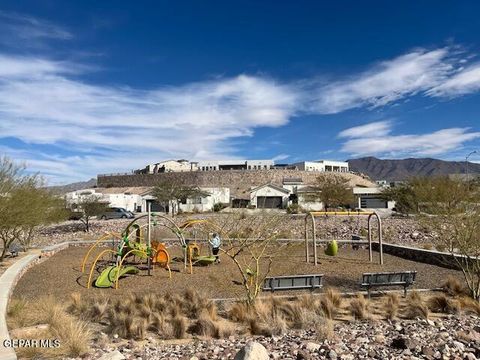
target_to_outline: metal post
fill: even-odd
[[[383,259],[383,241],[382,222],[380,217],[377,212],[374,212],[376,217],[377,217],[378,223],[378,228],[379,246],[380,259],[380,263],[382,266],[384,262]]]
[[[373,262],[372,245],[371,227],[371,215],[372,217],[371,213],[368,217],[368,226],[367,224],[368,231],[367,238],[368,236],[369,252],[369,262]]]
[[[305,250],[306,262],[309,263],[309,253],[308,236],[308,219],[309,215],[307,214],[305,217]]]
[[[313,214],[310,214],[312,218],[313,234],[313,249],[314,259],[314,263],[315,267],[318,263],[317,256],[316,233],[316,231],[315,218]]]
[[[148,248],[151,252],[150,246],[151,248],[151,202],[149,202],[147,206],[148,208],[148,224],[147,243],[147,250]],[[148,275],[150,276],[151,274],[151,257],[147,252]]]

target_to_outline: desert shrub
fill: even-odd
[[[426,250],[433,250],[434,247],[432,243],[424,243],[423,245],[422,243],[422,248]]]
[[[188,332],[197,335],[206,337],[219,338],[220,336],[220,330],[216,323],[207,315],[201,315],[198,319],[194,321],[192,325],[188,328]]]
[[[315,327],[316,341],[332,340],[334,336],[334,325],[332,320],[330,319],[318,319],[315,324],[314,329]]]
[[[219,212],[228,206],[222,203],[215,203],[213,206],[213,211],[215,212]]]
[[[350,299],[349,309],[352,316],[357,320],[361,320],[368,319],[369,317],[369,302],[361,293],[351,300]]]
[[[442,286],[443,291],[445,291],[448,295],[453,296],[460,296],[467,295],[467,291],[465,287],[458,279],[451,276],[448,276],[444,284]]]
[[[465,313],[469,313],[474,314],[480,316],[480,302],[479,302],[475,300],[470,297],[465,296],[459,298],[459,303],[461,308]]]
[[[27,304],[26,300],[22,298],[18,299],[13,299],[9,302],[7,312],[7,317],[13,317],[11,318],[19,317]]]
[[[286,210],[287,214],[299,214],[303,212],[303,211],[302,207],[298,204],[291,204],[287,206]]]
[[[327,288],[324,295],[320,301],[320,308],[323,315],[328,318],[332,319],[336,317],[342,306],[343,299],[341,293],[334,288]]]
[[[229,309],[227,313],[228,314],[228,318],[236,322],[242,322],[246,321],[249,313],[248,306],[243,302],[235,302]]]
[[[412,291],[407,298],[405,307],[404,312],[404,316],[408,319],[428,319],[429,315],[429,311],[428,307],[423,300],[420,294],[416,291]]]
[[[461,307],[459,301],[454,299],[449,299],[444,294],[440,294],[430,297],[427,301],[427,305],[429,310],[433,312],[440,313],[455,314],[459,312]]]
[[[171,324],[173,329],[173,337],[177,339],[182,339],[186,337],[187,328],[188,322],[187,324],[187,319],[183,316],[176,316],[171,320]]]
[[[399,308],[400,300],[399,295],[395,293],[389,293],[389,294],[385,296],[383,303],[383,308],[385,315],[386,318],[390,320],[394,319],[397,316]]]

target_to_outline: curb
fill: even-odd
[[[24,257],[16,262],[5,271],[0,278],[0,339],[1,343],[0,348],[0,360],[16,360],[17,358],[16,354],[13,348],[4,346],[4,342],[10,340],[8,329],[6,322],[7,306],[12,291],[17,282],[26,270],[40,258],[41,254],[33,254]]]

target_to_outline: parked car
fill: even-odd
[[[125,210],[127,209],[116,207],[111,207],[113,208],[108,208],[105,212],[97,217],[103,220],[112,219],[118,219],[122,218],[123,219],[127,219],[127,218],[131,219],[135,218],[135,216],[132,212]]]

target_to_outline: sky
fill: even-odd
[[[431,157],[449,160],[464,160],[471,151],[479,150],[468,159],[480,163],[480,3],[476,1],[330,1],[134,1],[1,1],[0,6],[0,153],[43,175],[49,184],[54,185],[89,179],[100,173],[129,172],[166,159],[273,159],[279,163],[291,163],[306,160],[343,160],[367,156],[384,158]]]

